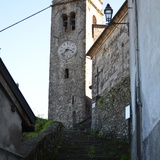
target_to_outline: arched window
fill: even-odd
[[[64,78],[67,78],[65,79],[69,78],[69,69],[67,67],[65,70]]]
[[[71,30],[75,30],[75,12],[71,12],[70,15],[70,20]]]
[[[68,27],[68,18],[66,14],[62,14],[63,25],[65,32],[67,31]]]
[[[92,19],[92,23],[95,24],[97,24],[97,20],[95,16],[93,15]]]

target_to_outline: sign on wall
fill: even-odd
[[[96,103],[92,103],[92,109],[96,107]]]
[[[126,120],[130,118],[130,105],[129,105],[125,107],[125,118]]]

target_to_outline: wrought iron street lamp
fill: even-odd
[[[107,4],[107,5],[104,10],[105,18],[106,18],[106,22],[108,22],[108,24],[111,22],[113,13],[113,9],[111,8],[110,4]]]
[[[104,10],[104,14],[106,19],[106,24],[109,25],[121,25],[119,24],[123,25],[121,24],[126,24],[128,28],[128,35],[129,33],[129,23],[118,23],[112,22],[113,9],[111,8],[110,4],[107,4],[107,5]]]

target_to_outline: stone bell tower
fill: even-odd
[[[48,118],[53,120],[60,121],[64,124],[66,128],[71,128],[76,124],[82,121],[86,118],[85,93],[85,74],[86,54],[86,48],[89,42],[93,41],[92,34],[92,26],[93,16],[98,19],[102,18],[102,11],[101,13],[102,4],[101,0],[94,0],[98,4],[97,6],[93,0],[53,0],[52,8],[51,27],[51,37],[50,60],[49,88],[49,99]],[[99,8],[96,7],[99,6]]]

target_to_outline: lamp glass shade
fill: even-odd
[[[106,23],[110,23],[112,18],[113,12],[113,10],[109,4],[108,3],[104,10],[105,17],[106,19]]]

